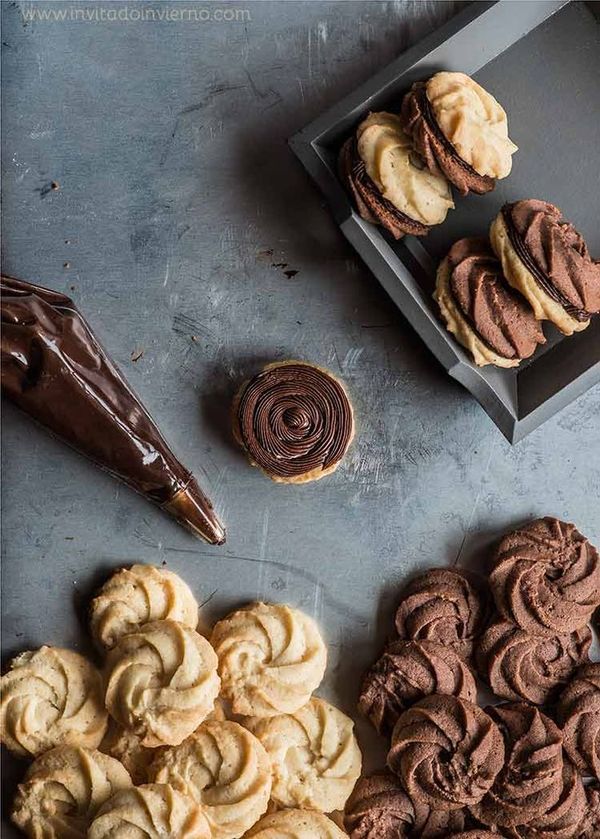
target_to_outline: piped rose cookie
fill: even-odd
[[[506,368],[518,366],[523,359],[528,358],[545,339],[539,323],[526,300],[511,289],[505,281],[501,264],[485,239],[466,238],[456,242],[438,268],[434,295],[448,329],[470,353],[478,366],[493,365]]]
[[[285,809],[263,817],[249,832],[245,834],[244,839],[287,839],[343,839],[346,835],[333,821],[323,814],[313,811],[297,809]]]
[[[430,172],[412,146],[410,138],[405,134],[399,116],[386,112],[370,113],[359,126],[354,137],[349,138],[343,146],[339,160],[340,173],[354,198],[359,214],[366,220],[380,224],[397,239],[407,234],[425,236],[431,227],[444,221],[448,211],[454,207],[450,185],[442,174]]]
[[[509,138],[506,113],[493,96],[466,74],[458,72],[439,72],[425,82],[417,82],[403,100],[401,115],[401,127],[412,139],[415,148],[424,160],[429,170],[434,173],[442,173],[464,196],[470,191],[481,194],[493,189],[497,180],[507,177],[512,169],[512,156],[518,148]]]
[[[558,719],[563,728],[564,746],[572,761],[583,774],[595,776],[600,781],[600,662],[586,664],[580,669],[561,695],[558,707]]]
[[[490,231],[491,244],[502,264],[504,274],[509,283],[523,295],[539,320],[551,320],[566,336],[586,328],[592,316],[600,311],[600,263],[593,260],[582,237],[573,226],[563,219],[560,209],[545,201],[527,199],[504,205],[492,225]]]

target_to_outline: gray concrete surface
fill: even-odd
[[[440,563],[482,564],[487,544],[503,530],[530,516],[550,514],[572,520],[593,540],[600,541],[600,391],[597,387],[513,449],[468,394],[448,379],[345,242],[284,139],[452,13],[457,4],[397,2],[235,2],[251,19],[239,22],[24,21],[22,13],[30,4],[2,3],[3,270],[72,294],[178,451],[207,487],[228,527],[228,544],[222,549],[205,547],[144,501],[53,440],[8,405],[4,405],[2,445],[3,655],[48,642],[88,651],[84,612],[90,592],[111,568],[137,560],[166,564],[193,585],[209,619],[255,597],[288,601],[319,619],[330,648],[330,664],[322,692],[352,714],[361,672],[388,634],[398,586],[415,570]],[[231,440],[228,424],[229,401],[239,382],[268,359],[303,358],[329,367],[349,385],[358,418],[357,442],[336,474],[320,483],[292,488],[275,485],[250,468]],[[366,725],[358,722],[369,766],[382,758]],[[53,10],[79,8],[74,2],[33,5]],[[175,8],[158,0],[128,8]],[[225,8],[186,0],[185,8]],[[8,778],[22,771],[8,760]]]

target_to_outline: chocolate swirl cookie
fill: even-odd
[[[545,338],[534,313],[522,296],[514,293],[505,282],[501,267],[486,239],[466,238],[456,242],[439,266],[434,295],[448,329],[470,353],[478,367],[490,364],[506,368],[518,366],[521,360],[531,356],[539,344],[545,343]]]
[[[358,707],[371,721],[380,734],[389,735],[401,714],[417,701],[433,694],[453,695],[476,702],[476,686],[475,679],[470,669],[452,648],[443,646],[436,641],[398,641],[390,644],[379,659],[364,676]]]
[[[351,839],[401,839],[410,835],[415,825],[415,808],[397,778],[389,773],[379,773],[359,780],[345,807],[344,826]]]
[[[258,466],[274,481],[288,483],[301,483],[319,479],[335,470],[349,447],[354,434],[353,410],[342,384],[325,370],[302,362],[291,361],[268,365],[263,371],[242,387],[234,405],[234,434],[245,450],[252,464]]]
[[[588,811],[585,789],[579,774],[570,762],[565,759],[563,768],[562,787],[560,797],[555,805],[546,810],[541,809],[538,816],[525,825],[518,825],[502,828],[509,839],[574,839],[582,834]]]
[[[562,687],[572,676],[578,667],[587,660],[592,638],[590,630],[587,626],[568,634],[549,637],[532,636],[509,621],[497,620],[485,632],[476,649],[476,658],[478,669],[496,695],[509,700],[523,700],[540,705],[553,700]]]
[[[508,282],[527,299],[538,319],[551,321],[567,336],[587,327],[593,314],[600,312],[600,263],[593,260],[582,237],[572,225],[563,219],[559,208],[545,201],[527,199],[504,205],[491,226],[490,235],[492,246],[500,259]]]
[[[586,787],[587,809],[584,825],[584,829],[580,839],[598,839],[600,836],[600,785],[595,783]]]
[[[475,829],[454,833],[448,833],[444,835],[443,839],[503,839],[502,835],[494,831],[493,832],[482,829]]]
[[[395,727],[388,757],[388,767],[398,775],[413,802],[422,802],[436,808],[451,810],[477,804],[490,789],[504,762],[504,745],[502,735],[494,721],[480,708],[465,700],[450,696],[432,696],[424,699],[402,715]]]
[[[454,649],[462,659],[468,660],[472,653],[474,641],[486,627],[489,613],[489,596],[485,581],[476,575],[453,568],[431,569],[411,581],[404,590],[395,617],[396,630],[401,639],[432,640]]]
[[[561,696],[558,708],[558,719],[563,728],[564,746],[575,766],[584,774],[594,775],[600,781],[600,662],[586,664],[581,668]]]
[[[553,636],[573,632],[588,622],[600,601],[600,557],[597,551],[573,525],[550,517],[546,517],[533,521],[504,537],[497,548],[494,559],[495,566],[490,575],[490,582],[497,606],[502,615],[533,635]]]
[[[505,762],[492,787],[480,802],[472,807],[471,811],[480,822],[492,827],[526,824],[555,805],[561,795],[563,784],[562,774],[563,770],[562,735],[555,723],[536,708],[524,703],[509,703],[486,709],[487,713],[497,724],[504,738],[505,750]]]

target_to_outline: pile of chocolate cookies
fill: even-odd
[[[382,735],[391,738],[386,770],[360,780],[346,806],[345,828],[352,839],[394,839],[421,837],[425,839],[598,839],[600,835],[600,664],[589,661],[591,638],[589,622],[600,603],[600,555],[573,525],[551,518],[542,518],[506,535],[495,548],[489,579],[458,569],[434,569],[411,581],[403,592],[395,618],[397,636],[364,677],[358,706]],[[476,672],[499,699],[511,700],[482,708],[477,703]]]

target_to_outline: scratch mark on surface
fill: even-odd
[[[341,366],[342,370],[346,373],[354,370],[357,366],[361,356],[364,351],[364,347],[359,348],[351,348],[346,354]]]
[[[483,489],[484,484],[486,480],[494,450],[494,443],[492,442],[486,465],[481,478],[478,489],[464,534],[456,557],[453,563],[453,566],[458,566],[463,550],[467,540]]]
[[[262,532],[261,542],[260,549],[260,556],[263,560],[266,556],[266,549],[268,536],[269,524],[269,508],[265,508],[263,515]]]

